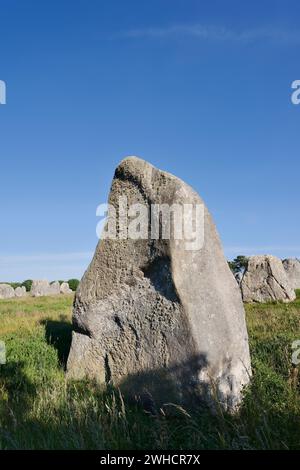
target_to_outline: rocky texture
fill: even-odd
[[[59,295],[60,293],[60,282],[56,281],[50,284],[47,280],[34,280],[32,284],[31,290],[31,294],[33,297],[48,296],[52,296]]]
[[[50,285],[48,281],[46,280],[34,280],[32,283],[31,291],[30,292],[33,297],[36,297],[45,296],[49,295],[50,289]]]
[[[57,281],[54,282],[50,284],[49,293],[48,295],[53,295],[53,296],[61,294],[60,293],[60,283]]]
[[[285,270],[290,284],[293,289],[300,289],[300,260],[298,259],[286,259],[283,261],[283,265]]]
[[[72,294],[73,292],[69,287],[68,283],[65,282],[61,284],[57,281],[50,284],[47,280],[35,280],[32,284],[30,295],[34,297],[47,296],[54,296],[62,294]],[[6,284],[0,284],[0,299],[16,297],[20,298],[27,296],[26,288],[24,286],[13,289],[10,285]]]
[[[72,294],[73,292],[70,288],[68,283],[67,282],[63,282],[60,287],[60,293],[63,294]]]
[[[249,258],[248,266],[242,280],[241,285],[242,297],[245,302],[260,302],[279,301],[288,302],[293,301],[296,297],[295,293],[290,284],[280,259],[270,255],[264,255],[262,256],[253,256]]]
[[[22,298],[20,297],[25,297],[27,295],[26,288],[22,286],[23,287],[17,287],[15,290],[15,297]]]
[[[54,282],[50,284],[47,280],[35,280],[32,284],[31,291],[31,295],[35,297],[44,296],[54,296],[62,294],[70,294],[73,292],[72,291],[69,287],[68,283],[65,282],[61,284],[57,281]]]
[[[0,299],[7,299],[15,297],[15,292],[13,288],[10,285],[6,284],[0,284]]]
[[[224,257],[218,234],[209,212],[205,206],[205,243],[201,250],[188,251],[184,240],[160,240],[102,239],[97,246],[94,257],[77,290],[74,306],[72,344],[68,361],[68,376],[79,378],[89,376],[104,384],[112,383],[131,397],[151,397],[151,401],[158,404],[167,402],[186,403],[195,397],[202,397],[212,404],[212,396],[217,397],[224,408],[232,410],[240,403],[242,387],[248,383],[251,370],[244,310],[239,289]],[[109,199],[109,203],[117,207],[119,196],[127,196],[128,204],[141,203],[148,205],[152,203],[189,203],[203,205],[202,201],[195,191],[175,176],[159,170],[141,159],[130,157],[121,162],[115,173]]]

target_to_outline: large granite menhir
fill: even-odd
[[[90,377],[102,384],[112,384],[120,387],[123,393],[132,397],[149,400],[158,405],[171,402],[185,404],[201,398],[212,404],[212,397],[217,397],[224,409],[233,410],[241,402],[241,390],[249,381],[251,369],[244,311],[239,288],[224,257],[219,237],[210,214],[205,206],[204,247],[196,250],[187,250],[184,240],[163,240],[101,239],[97,247],[94,257],[77,290],[73,314],[73,337],[68,363],[68,375],[75,378]],[[116,170],[108,201],[117,208],[119,196],[127,196],[129,205],[135,203],[154,204],[204,204],[197,193],[181,180],[170,174],[157,169],[145,161],[133,156],[122,161]]]

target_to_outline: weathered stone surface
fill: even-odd
[[[212,396],[217,396],[224,408],[233,409],[240,403],[242,387],[248,383],[251,370],[244,310],[239,288],[224,257],[219,237],[209,212],[204,205],[205,222],[205,235],[204,246],[199,250],[186,250],[185,240],[162,240],[102,239],[97,246],[94,257],[77,290],[73,314],[74,330],[68,364],[68,376],[79,378],[89,376],[101,383],[113,383],[129,396],[142,397],[151,396],[155,403],[161,404],[167,402],[186,403],[193,397],[200,396],[210,403]],[[130,157],[121,162],[115,173],[109,199],[109,203],[117,207],[119,196],[127,196],[129,205],[134,203],[151,204],[156,203],[181,204],[186,203],[203,205],[202,201],[195,191],[175,176],[159,170],[141,159]]]
[[[27,294],[26,289],[23,285],[22,287],[17,287],[15,290],[15,297],[22,298],[20,297],[25,297]]]
[[[286,259],[283,261],[283,265],[285,270],[290,284],[293,289],[300,289],[300,260],[298,259]]]
[[[71,294],[74,292],[69,288],[69,284],[67,282],[63,282],[60,287],[60,293],[63,294]]]
[[[31,291],[30,292],[33,297],[48,296],[50,291],[50,285],[48,281],[46,280],[34,280],[32,283]]]
[[[60,293],[60,283],[57,281],[54,282],[50,284],[49,294],[50,296],[54,295],[53,296],[61,294]]]
[[[296,297],[295,293],[290,284],[280,259],[270,255],[264,255],[262,256],[253,256],[249,258],[248,266],[242,280],[241,285],[242,297],[245,302],[260,302],[279,301],[288,302],[293,301]]]
[[[31,294],[33,297],[46,296],[52,296],[59,295],[60,293],[60,282],[56,281],[50,284],[47,280],[34,280],[32,284],[31,290]]]
[[[0,284],[0,299],[7,299],[15,297],[15,292],[13,288],[10,285],[6,284]]]

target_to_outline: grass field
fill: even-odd
[[[300,384],[297,367],[291,365],[292,342],[300,338],[300,295],[293,304],[246,305],[248,327],[254,376],[245,396],[239,415],[231,416],[219,412],[213,416],[205,409],[190,412],[176,407],[171,414],[149,415],[137,406],[128,405],[116,390],[104,391],[91,382],[66,382],[64,370],[71,339],[71,320],[72,296],[0,301],[0,340],[5,341],[7,352],[7,363],[0,366],[0,449],[203,449],[300,449]]]

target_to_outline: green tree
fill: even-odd
[[[31,280],[26,280],[20,285],[23,287],[25,287],[26,291],[29,292],[30,292],[32,284],[33,281]]]
[[[75,292],[76,291],[80,281],[77,279],[70,279],[68,282],[70,289]]]
[[[238,255],[233,261],[229,261],[229,266],[233,273],[236,274],[240,272],[242,272],[242,273],[247,269],[249,258],[243,255]]]
[[[16,289],[16,288],[21,286],[21,283],[16,282],[12,282],[8,284],[15,289]]]

